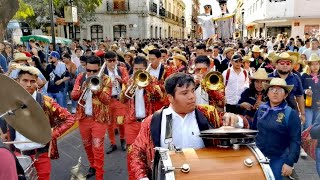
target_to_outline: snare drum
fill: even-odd
[[[235,150],[231,148],[205,148],[196,150],[192,149],[183,149],[180,151],[172,151],[162,148],[156,148],[155,159],[154,159],[152,179],[155,180],[176,180],[174,179],[183,180],[226,180],[224,179],[249,180],[251,179],[258,180],[262,179],[275,180],[267,158],[265,158],[259,149],[254,145],[246,145],[244,146],[240,146],[239,149]]]
[[[30,156],[20,155],[21,156],[17,156],[17,158],[24,171],[26,179],[29,180],[36,180],[38,179],[37,172],[34,166],[34,162],[31,158]]]

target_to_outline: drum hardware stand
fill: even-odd
[[[24,104],[21,105],[21,106],[17,108],[12,110],[8,110],[8,111],[0,115],[0,119],[1,118],[8,115],[11,116],[15,115],[15,112],[20,109],[24,109],[28,107]]]
[[[189,173],[191,168],[188,164],[184,164],[180,167],[174,167],[170,166],[172,167],[166,167],[162,169],[166,172],[164,173],[167,173],[173,171],[177,169],[181,169],[181,172],[185,173]]]

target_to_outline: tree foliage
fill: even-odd
[[[27,4],[22,0],[19,0],[19,9],[16,13],[14,17],[14,19],[21,19],[21,20],[25,19],[29,17],[35,16],[34,11],[31,5]]]
[[[49,18],[50,17],[49,10],[49,0],[19,0],[20,8],[17,14],[20,14],[19,19],[21,18],[25,20],[33,27],[40,27],[40,23],[45,23]],[[73,5],[77,6],[78,12],[78,16],[80,21],[87,20],[85,19],[90,18],[95,15],[94,14],[96,8],[100,6],[102,4],[102,0],[73,0]],[[54,10],[54,14],[58,17],[64,17],[64,6],[69,5],[71,4],[69,0],[53,0]],[[33,13],[26,14],[25,11],[25,7],[30,7]],[[20,16],[23,15],[25,16]]]

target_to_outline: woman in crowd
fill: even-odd
[[[266,96],[262,84],[268,82],[269,80],[267,72],[263,68],[259,68],[255,73],[254,72],[251,78],[250,76],[251,82],[250,87],[245,90],[241,95],[241,97],[238,103],[238,105],[240,108],[241,114],[245,116],[248,120],[250,124],[251,122],[252,124],[254,115],[258,108],[265,100]]]
[[[3,54],[7,61],[7,63],[9,63],[14,59],[13,54],[13,47],[10,45],[12,44],[6,43],[5,46],[4,54]]]
[[[301,78],[302,83],[304,91],[306,96],[311,96],[312,98],[312,105],[310,106],[306,106],[305,111],[306,117],[306,121],[303,129],[305,129],[312,125],[317,116],[320,114],[320,87],[319,78],[320,80],[319,70],[320,66],[319,65],[320,61],[320,57],[316,54],[314,53],[313,55],[312,53],[308,61],[306,61],[309,67],[309,72],[303,74]]]
[[[268,98],[267,102],[261,105],[255,114],[253,123],[251,128],[259,131],[256,137],[256,144],[263,154],[270,159],[270,166],[274,174],[276,180],[282,180],[282,176],[289,176],[292,174],[293,164],[298,161],[300,152],[301,134],[301,124],[298,113],[288,105],[285,99],[293,88],[293,85],[287,85],[285,80],[280,78],[274,78],[268,83],[264,83],[263,86]]]
[[[5,45],[5,43],[4,42],[0,42],[0,54],[4,55]]]

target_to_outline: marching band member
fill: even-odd
[[[116,150],[117,150],[115,135],[115,129],[119,124],[119,130],[121,146],[122,150],[126,152],[126,144],[124,135],[125,131],[124,126],[124,120],[128,110],[126,104],[120,102],[120,96],[122,89],[122,85],[126,85],[129,78],[128,72],[125,68],[121,66],[117,66],[118,62],[117,55],[114,51],[109,51],[105,54],[104,58],[107,65],[104,72],[111,78],[112,85],[112,89],[109,113],[110,118],[108,123],[108,127],[107,129],[111,145],[106,151],[107,154],[109,154]]]
[[[138,134],[140,130],[140,125],[144,118],[152,114],[152,102],[150,101],[150,97],[157,97],[162,98],[163,94],[161,90],[159,84],[158,86],[157,81],[154,76],[150,76],[149,84],[144,88],[137,88],[134,95],[134,99],[129,99],[128,103],[129,105],[129,114],[126,119],[125,128],[125,133],[126,141],[128,148],[128,152],[131,145],[134,141]],[[133,74],[140,70],[144,71],[147,67],[148,62],[147,62],[146,58],[141,56],[137,56],[134,60],[133,65]],[[129,177],[130,180],[134,179],[133,172],[131,172],[129,164],[131,162],[129,157],[127,157]],[[128,83],[129,87],[134,83],[135,79],[130,79]]]
[[[67,109],[63,108],[56,103],[51,97],[45,96],[40,93],[36,91],[38,86],[37,83],[38,76],[40,72],[37,68],[29,66],[19,66],[18,77],[16,81],[27,91],[31,94],[34,99],[38,102],[43,109],[46,114],[49,118],[52,129],[52,140],[48,144],[44,145],[36,143],[26,143],[14,144],[15,150],[17,153],[29,156],[34,160],[37,159],[34,164],[36,169],[39,180],[50,180],[51,162],[50,158],[55,159],[59,158],[58,150],[57,145],[57,138],[68,130],[75,122],[73,117]],[[31,141],[10,126],[9,127],[9,141]]]
[[[203,104],[212,105],[216,107],[219,111],[219,112],[223,112],[223,111],[225,104],[225,94],[224,87],[218,90],[213,90],[205,89],[204,84],[201,83],[203,80],[206,74],[210,72],[210,59],[206,56],[198,56],[195,60],[195,72],[194,72],[196,87],[197,87],[195,91],[196,97],[196,104]]]
[[[158,147],[169,148],[173,147],[186,148],[193,148],[197,149],[212,145],[212,141],[202,139],[199,135],[201,131],[213,128],[217,128],[223,125],[229,125],[241,128],[244,127],[248,127],[247,120],[231,113],[219,114],[215,107],[206,105],[196,106],[195,83],[191,75],[183,73],[175,73],[168,78],[165,83],[165,88],[169,98],[170,106],[160,110],[149,116],[141,123],[141,129],[135,141],[131,146],[129,153],[131,160],[130,166],[131,170],[134,174],[134,179],[145,180],[149,179],[152,172],[151,168],[155,153],[154,147]],[[225,121],[223,123],[222,116],[224,116]]]
[[[164,82],[167,77],[176,72],[176,68],[171,66],[167,66],[163,64],[161,64],[161,54],[160,50],[156,49],[153,49],[149,51],[149,55],[148,55],[150,63],[151,63],[150,74],[151,75],[155,77],[160,82],[158,82],[163,92],[165,92],[164,87]],[[152,111],[154,112],[160,109],[166,104],[166,100],[164,99],[159,99],[159,97],[151,97],[151,101],[153,105],[152,108],[153,109]]]
[[[72,99],[76,101],[80,101],[77,107],[75,117],[79,122],[79,128],[83,143],[90,165],[90,167],[86,177],[89,178],[92,176],[96,175],[96,179],[103,179],[104,169],[104,137],[107,129],[108,113],[111,96],[111,80],[107,75],[102,75],[100,85],[100,90],[95,90],[87,89],[87,93],[84,94],[82,99],[81,96],[86,88],[89,88],[88,85],[87,79],[98,74],[101,69],[101,62],[100,57],[92,56],[87,59],[86,65],[86,73],[80,73],[77,77],[73,90],[71,94]]]

